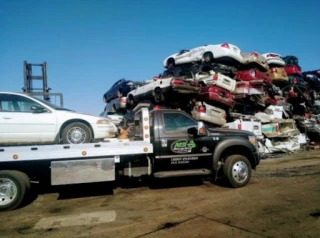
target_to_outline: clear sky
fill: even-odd
[[[162,72],[162,62],[165,57],[178,51],[207,44],[231,43],[239,47],[243,52],[256,51],[261,53],[274,52],[284,56],[289,54],[297,56],[304,71],[320,68],[320,19],[319,15],[320,1],[316,0],[276,0],[261,1],[253,0],[231,0],[225,1],[203,0],[196,1],[164,0],[57,0],[52,1],[18,0],[7,1],[0,0],[0,91],[11,91],[20,92],[23,85],[22,62],[26,60],[31,63],[39,63],[46,61],[48,65],[48,82],[53,92],[60,92],[64,94],[65,107],[78,111],[97,115],[105,108],[101,97],[115,81],[123,77],[133,80],[146,80]]]

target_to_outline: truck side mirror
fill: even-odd
[[[192,127],[187,129],[188,134],[193,136],[194,137],[203,136],[207,134],[204,123],[202,122],[198,122],[198,126],[196,127]]]
[[[198,123],[197,134],[198,136],[205,135],[206,135],[206,131],[205,126],[203,122],[199,121]]]
[[[188,131],[188,135],[191,135],[193,137],[197,137],[198,133],[198,131],[196,127],[190,127],[192,128],[188,128],[187,133]]]

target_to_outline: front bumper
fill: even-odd
[[[255,164],[254,168],[255,170],[256,166],[260,164],[260,161],[262,156],[259,152],[258,150],[257,152],[253,152],[253,156]]]
[[[93,130],[94,140],[98,140],[106,138],[112,138],[116,137],[118,131],[116,126],[115,125],[101,124],[95,124],[91,125]]]

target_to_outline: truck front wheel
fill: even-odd
[[[0,171],[0,211],[5,211],[12,210],[16,208],[21,205],[23,201],[26,197],[28,191],[29,180],[26,180],[26,176],[22,173],[17,171],[9,171],[3,170],[5,171]]]
[[[241,155],[232,155],[228,157],[227,158],[223,167],[223,171],[224,175],[225,176],[232,187],[237,188],[245,186],[249,181],[251,177],[252,169],[251,171],[251,166],[249,160],[245,157]]]

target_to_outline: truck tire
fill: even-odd
[[[83,123],[79,122],[73,122],[75,123],[71,123],[64,128],[62,132],[62,140],[63,144],[75,144],[90,143],[92,139],[92,135],[91,131],[88,126]]]
[[[223,167],[223,172],[225,177],[228,181],[232,187],[237,188],[245,186],[249,181],[251,177],[252,169],[251,171],[251,166],[249,160],[245,157],[241,155],[232,155],[228,157],[227,158]]]
[[[163,102],[164,100],[164,96],[160,88],[158,88],[154,90],[154,102],[158,104],[159,103]]]
[[[24,200],[25,199],[28,192],[28,184],[26,180],[26,176],[22,173],[17,171],[13,171],[3,170],[5,171],[0,171],[0,211],[7,211],[12,210],[16,208],[21,205]]]

